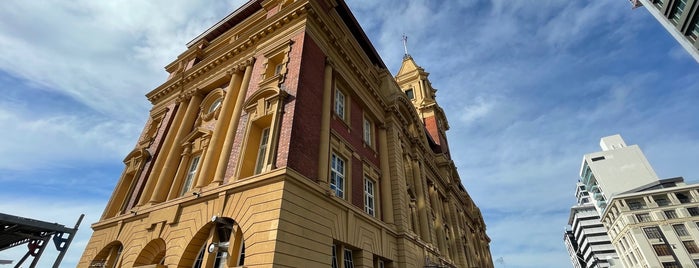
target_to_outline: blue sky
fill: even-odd
[[[620,133],[628,144],[639,144],[660,177],[684,176],[688,181],[699,181],[699,104],[699,66],[643,7],[632,11],[628,1],[506,0],[477,1],[347,0],[350,7],[393,74],[397,73],[403,54],[401,34],[409,36],[408,48],[415,61],[429,72],[440,105],[445,109],[451,128],[448,133],[452,153],[464,185],[484,213],[494,259],[503,257],[506,267],[570,267],[562,238],[583,154],[597,151],[600,137]],[[185,49],[185,44],[240,5],[242,1],[84,1],[9,1],[0,3],[0,124],[3,128],[0,145],[0,212],[73,225],[81,213],[88,214],[63,266],[75,266],[91,233],[88,225],[98,219],[123,168],[122,158],[133,148],[151,106],[143,95],[162,83],[168,74],[162,69]],[[0,259],[20,259],[18,250],[0,252]],[[44,255],[45,261],[53,260],[52,250]]]

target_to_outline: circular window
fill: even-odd
[[[208,113],[210,113],[214,111],[221,106],[222,100],[223,99],[219,98],[212,103],[208,110]]]

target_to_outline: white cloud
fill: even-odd
[[[70,2],[48,1],[42,3],[19,1],[5,2],[0,14],[4,18],[0,25],[0,46],[13,53],[0,53],[0,70],[68,96],[99,112],[112,116],[131,119],[141,117],[148,105],[143,95],[165,80],[167,74],[162,68],[186,48],[184,44],[225,15],[225,11],[237,6],[243,1],[239,0],[228,4],[223,1],[211,2],[207,5],[188,1],[152,1],[138,5],[121,1],[74,1]]]
[[[3,139],[0,139],[0,170],[27,170],[50,169],[60,167],[85,165],[89,163],[118,163],[134,145],[142,127],[142,122],[107,120],[101,117],[86,115],[51,115],[43,117],[30,117],[31,114],[16,113],[16,110],[6,110],[0,107],[0,125],[4,125],[3,134]]]
[[[462,106],[462,110],[459,114],[459,118],[464,124],[468,124],[474,121],[482,119],[492,111],[493,107],[497,105],[496,101],[492,100],[487,100],[482,96],[478,96],[468,103],[466,103]]]

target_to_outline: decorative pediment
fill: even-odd
[[[145,163],[145,162],[149,160],[151,155],[146,149],[142,148],[137,148],[128,154],[123,161],[126,166],[125,173],[128,174],[138,171]]]
[[[203,137],[207,138],[211,137],[212,131],[210,130],[205,129],[201,127],[199,127],[195,129],[182,140],[181,144],[184,145],[188,143],[191,143]]]

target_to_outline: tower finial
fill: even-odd
[[[408,37],[404,34],[403,33],[402,38],[404,49],[404,53],[405,51],[404,58],[405,58],[409,57],[408,48],[407,50],[407,45]]]

